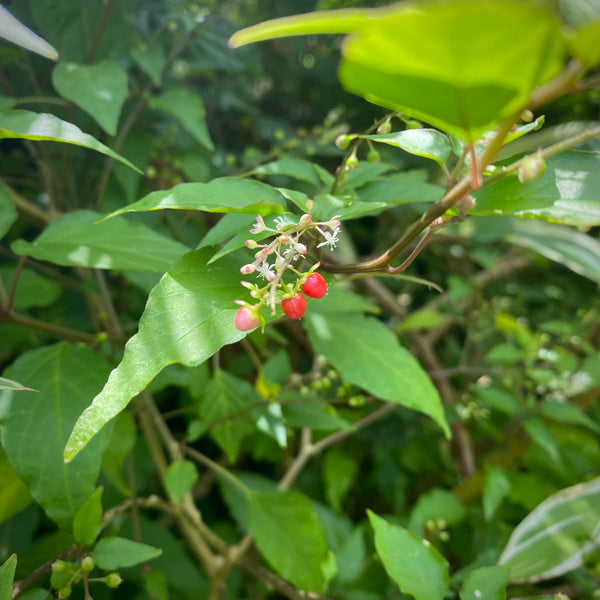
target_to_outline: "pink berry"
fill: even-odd
[[[300,319],[304,314],[306,310],[306,299],[302,294],[298,292],[293,296],[285,299],[281,301],[281,307],[284,313],[289,317],[293,319]]]
[[[241,331],[248,331],[253,329],[259,324],[259,320],[257,316],[251,309],[246,306],[243,306],[238,309],[234,318],[234,323],[236,328]]]
[[[314,272],[308,276],[308,277],[301,287],[303,294],[312,298],[321,298],[327,293],[327,284],[324,278],[318,273]]]

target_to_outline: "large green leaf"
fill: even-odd
[[[11,226],[17,220],[17,212],[14,204],[7,190],[6,186],[0,183],[0,239],[7,233]]]
[[[510,243],[530,249],[546,257],[595,282],[600,283],[600,243],[591,236],[574,229],[555,224],[538,221],[527,220],[514,223],[512,233],[505,237]],[[597,206],[600,210],[600,201]]]
[[[7,373],[40,392],[0,392],[0,408],[3,418],[0,428],[3,445],[12,466],[20,477],[29,485],[31,494],[50,516],[62,526],[67,526],[84,500],[92,493],[99,472],[102,453],[108,441],[108,430],[91,444],[68,466],[63,461],[63,449],[77,417],[105,382],[108,375],[108,367],[100,354],[86,347],[58,344],[33,350],[21,355]]]
[[[243,295],[239,272],[240,263],[228,258],[210,266],[205,265],[212,254],[209,248],[188,253],[165,274],[150,294],[145,311],[140,320],[138,333],[127,342],[122,362],[112,372],[105,386],[78,420],[65,448],[65,458],[70,461],[106,423],[126,407],[132,397],[141,392],[154,377],[166,366],[173,363],[195,366],[201,364],[223,346],[240,340],[245,334],[236,329],[233,322],[237,307],[233,301]]]
[[[407,113],[466,140],[477,137],[496,122],[524,106],[532,89],[559,72],[563,64],[564,46],[558,23],[549,12],[527,3],[465,0],[451,3],[404,3],[378,10],[357,9],[305,14],[266,22],[236,33],[229,42],[232,46],[288,35],[315,33],[352,33],[344,42],[340,79],[346,88],[377,104]]]
[[[274,213],[282,213],[284,201],[280,193],[270,186],[254,181],[242,179],[225,177],[212,180],[207,183],[182,183],[169,190],[153,192],[136,202],[114,212],[109,217],[129,212],[163,209],[198,210],[223,213],[247,213],[264,216]]]
[[[159,96],[150,99],[149,104],[151,108],[159,109],[168,112],[181,122],[185,130],[189,132],[202,146],[209,150],[213,150],[214,146],[207,129],[205,118],[205,110],[201,97],[186,88],[173,88],[166,91]]]
[[[493,567],[485,567],[474,570],[467,577],[460,591],[460,600],[506,600],[506,586],[508,582],[509,570],[507,567],[499,566]]]
[[[68,143],[85,147],[99,152],[119,161],[135,170],[141,172],[132,163],[103,144],[90,135],[83,132],[76,126],[60,119],[53,115],[45,113],[38,113],[22,110],[13,110],[0,113],[0,139],[8,139],[13,138],[43,141],[50,141]]]
[[[104,61],[91,65],[83,65],[61,61],[53,70],[52,79],[55,89],[65,98],[73,102],[85,111],[110,135],[115,135],[122,106],[127,96],[127,73],[114,62]]]
[[[320,523],[309,499],[298,492],[266,492],[250,492],[249,499],[249,531],[252,535],[260,552],[279,574],[302,590],[316,592],[320,592],[326,580],[323,567],[328,558],[329,551]]]
[[[79,266],[106,269],[125,269],[158,272],[163,273],[190,248],[156,232],[142,224],[122,218],[99,222],[101,215],[92,211],[73,211],[54,220],[34,242],[18,240],[13,243],[12,248],[15,253],[28,256],[66,266]]]
[[[378,554],[387,572],[398,585],[403,593],[411,594],[416,600],[442,600],[445,596],[449,586],[448,563],[430,543],[418,537],[401,527],[390,524],[369,510],[368,514],[370,522],[375,534],[375,546]]]
[[[12,600],[13,582],[17,561],[17,554],[12,554],[0,567],[0,600]]]
[[[261,399],[252,386],[247,382],[219,369],[214,374],[210,382],[205,388],[199,410],[202,420],[206,423],[220,419],[225,419],[221,423],[211,428],[211,435],[223,450],[231,462],[236,461],[242,439],[249,430],[249,423],[239,419],[229,419],[225,418],[235,411],[245,408]]]
[[[533,510],[514,530],[499,560],[499,564],[510,566],[510,582],[532,582],[558,577],[580,566],[584,562],[584,557],[600,545],[600,476],[590,481],[564,489],[549,497]]]
[[[471,214],[499,214],[535,218],[578,226],[591,226],[600,224],[600,153],[571,150],[549,158],[545,172],[538,180],[523,184],[515,177],[507,177],[482,188],[475,195],[477,203]]]
[[[382,106],[407,113],[466,140],[477,138],[498,121],[526,105],[529,95],[534,88],[559,72],[563,64],[564,44],[558,24],[550,13],[528,4],[511,2],[475,2],[468,0],[454,3],[401,4],[393,15],[379,19],[373,19],[362,29],[347,38],[344,44],[340,78],[346,89]]]
[[[402,149],[412,154],[428,158],[435,160],[439,165],[444,164],[451,154],[451,147],[448,137],[438,131],[431,129],[409,129],[401,131],[387,134],[368,135],[358,136],[365,139],[391,145]]]
[[[24,25],[8,12],[4,7],[0,5],[0,37],[8,40],[22,47],[53,60],[58,60],[58,53],[52,46]]]
[[[31,501],[30,495],[27,486],[17,474],[11,466],[4,450],[0,446],[0,480],[3,484],[0,488],[0,523],[2,523],[28,506]]]
[[[412,355],[400,345],[393,333],[382,323],[374,318],[365,316],[359,313],[327,312],[327,302],[321,301],[325,310],[319,314],[319,305],[312,303],[306,315],[306,327],[315,351],[325,356],[339,372],[343,379],[360,387],[379,398],[417,410],[433,418],[448,436],[449,429],[439,395],[426,373]]]

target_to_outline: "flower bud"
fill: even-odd
[[[81,568],[84,572],[88,573],[92,571],[93,570],[95,565],[94,561],[92,557],[88,555],[84,557],[81,561]]]
[[[258,247],[258,243],[255,240],[249,239],[245,241],[245,246],[250,249],[254,249]]]
[[[119,574],[115,572],[112,572],[107,575],[105,579],[106,585],[110,588],[116,589],[122,582],[123,581]]]
[[[390,133],[392,128],[390,118],[387,118],[378,126],[377,131],[378,134],[385,134]]]
[[[518,170],[518,178],[521,183],[533,182],[541,177],[546,168],[546,164],[544,158],[541,153],[540,149],[535,154],[527,156],[523,160],[521,165]]]
[[[351,135],[343,134],[337,137],[335,141],[335,144],[338,148],[343,149],[347,149],[352,139]]]
[[[245,275],[250,274],[254,272],[256,268],[254,264],[250,263],[245,265],[244,265],[240,268],[240,272]]]

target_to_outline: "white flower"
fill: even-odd
[[[329,246],[333,250],[339,239],[338,237],[339,229],[333,230],[332,232],[326,231],[321,231],[319,228],[319,231],[326,240],[317,245],[317,248],[324,246]]]
[[[274,265],[270,265],[267,261],[263,261],[258,267],[257,269],[259,276],[268,280],[269,281],[273,281],[276,276],[274,270]]]

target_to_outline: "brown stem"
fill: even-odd
[[[103,34],[114,4],[114,0],[103,0],[104,7],[102,15],[97,27],[94,37],[84,60],[84,64],[89,64],[92,62]]]

